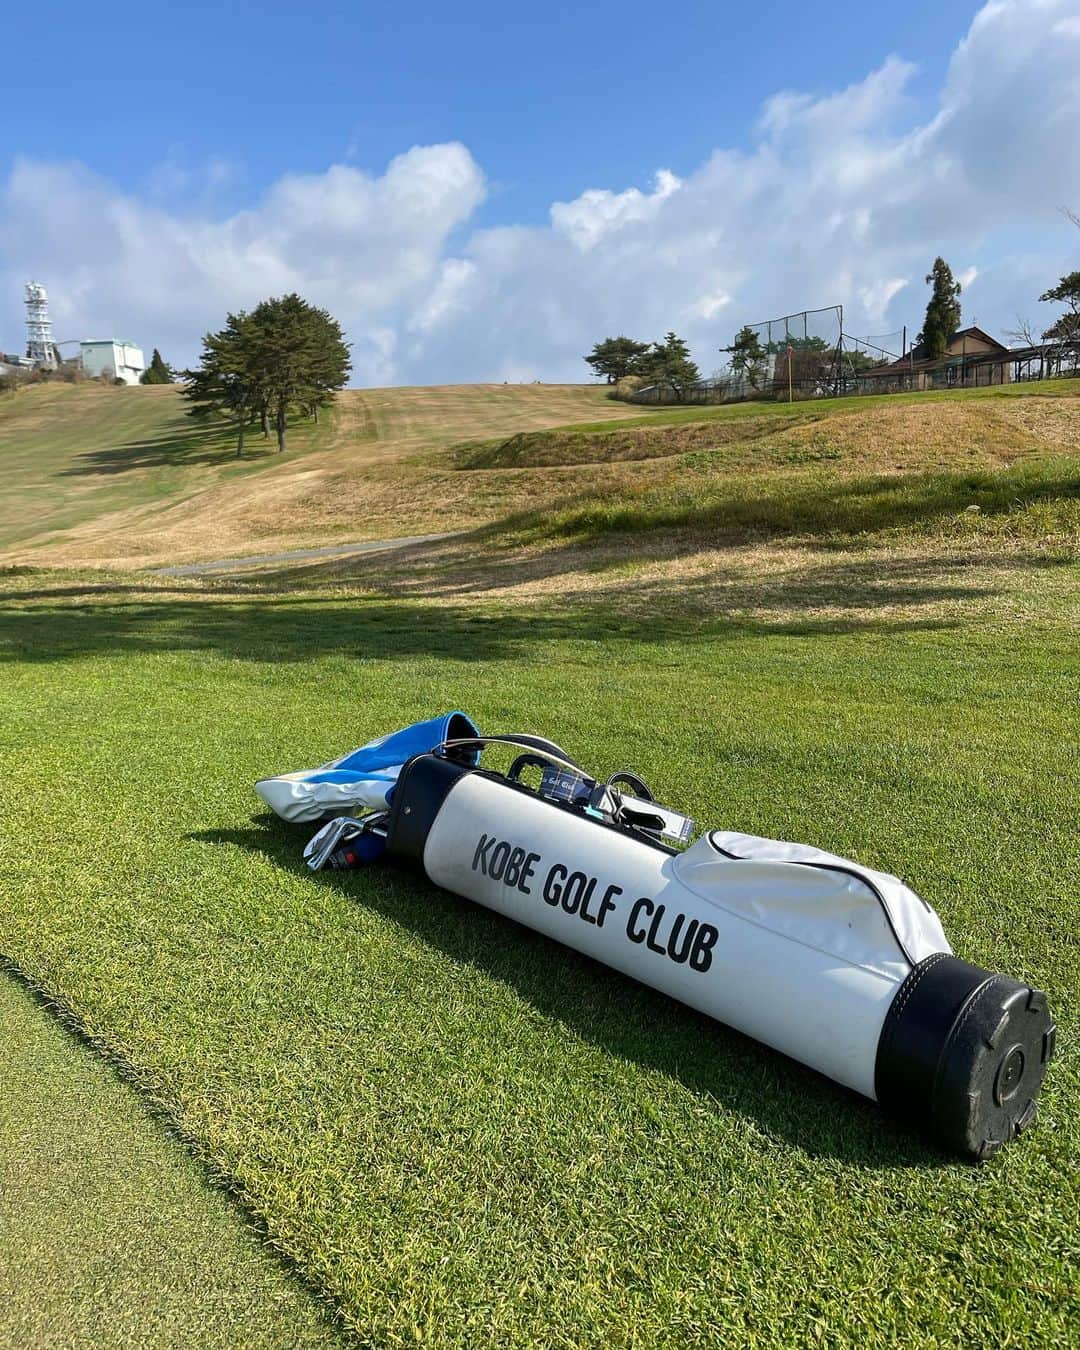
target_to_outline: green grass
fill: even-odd
[[[0,396],[0,462],[4,464],[5,485],[0,507],[0,551],[39,534],[66,531],[113,512],[140,510],[175,502],[208,485],[280,464],[274,441],[264,441],[257,432],[248,436],[244,459],[235,458],[235,437],[226,425],[194,423],[177,388],[108,387],[93,383],[74,385],[56,383],[32,387]],[[290,431],[290,459],[320,443],[320,429],[300,420]]]
[[[758,472],[727,472],[723,453],[687,455],[683,474],[654,485],[646,482],[617,496],[586,493],[560,511],[529,513],[498,525],[491,533],[503,541],[561,539],[595,540],[620,535],[630,536],[639,552],[647,534],[687,529],[719,539],[750,541],[790,536],[845,543],[877,536],[879,542],[938,536],[962,540],[1004,538],[1059,545],[1073,555],[1080,535],[1080,459],[1069,456],[1034,458],[1006,468],[838,477],[825,469],[771,472],[767,461]]]
[[[964,622],[937,613],[933,569],[911,579],[913,598],[902,620],[872,606],[840,621],[794,615],[775,623],[670,616],[661,601],[637,619],[600,602],[535,606],[396,600],[326,588],[282,593],[227,583],[205,588],[31,573],[9,577],[0,612],[0,753],[6,827],[0,840],[0,950],[57,1000],[136,1081],[368,1344],[510,1344],[1066,1344],[1080,1319],[1080,1123],[1076,1040],[1080,967],[1075,820],[1080,802],[1075,634],[1059,607],[1060,572],[1018,558],[1035,621],[1014,622],[990,592]],[[376,733],[451,706],[465,706],[484,728],[548,733],[599,770],[631,765],[702,822],[805,840],[902,873],[935,905],[962,956],[1028,978],[1049,992],[1062,1032],[1034,1131],[981,1169],[951,1161],[883,1119],[873,1106],[714,1024],[506,921],[390,870],[311,876],[299,861],[303,836],[260,815],[250,785],[258,775],[318,762]]]
[[[339,1343],[326,1312],[257,1240],[237,1207],[206,1185],[200,1169],[143,1109],[137,1095],[88,1047],[80,1044],[22,984],[0,970],[0,1212],[0,1341],[5,1345],[173,1346],[178,1345],[322,1346]]]

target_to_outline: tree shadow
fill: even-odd
[[[101,476],[157,467],[236,464],[241,466],[277,457],[276,440],[262,436],[257,426],[248,426],[243,456],[236,457],[236,427],[224,421],[203,422],[192,418],[158,433],[118,444],[80,452],[59,477]],[[289,421],[289,434],[308,427],[307,420],[294,415]]]
[[[489,606],[430,604],[417,601],[299,594],[268,596],[235,590],[225,598],[213,593],[156,600],[152,591],[127,600],[95,602],[92,594],[77,606],[64,598],[21,605],[16,594],[0,606],[0,660],[48,662],[98,653],[179,651],[211,651],[223,657],[265,662],[304,661],[332,655],[388,660],[416,659],[495,660],[525,655],[540,641],[602,641],[612,644],[615,662],[620,645],[663,641],[712,642],[760,634],[802,635],[872,631],[936,630],[953,626],[950,621],[933,617],[811,616],[781,620],[657,618],[655,614],[623,615],[613,611],[610,594],[597,603],[541,613],[523,606],[495,611]]]
[[[271,815],[253,817],[252,827],[198,832],[186,837],[204,844],[236,846],[257,854],[282,869],[307,876],[312,885],[336,890],[404,928],[454,961],[474,966],[512,987],[536,1010],[615,1058],[628,1060],[673,1079],[716,1108],[737,1114],[771,1137],[819,1156],[871,1169],[954,1166],[955,1160],[888,1121],[874,1104],[787,1057],[587,957],[479,905],[432,886],[429,882],[391,867],[381,868],[377,886],[367,871],[310,873],[300,858],[301,836]]]
[[[203,464],[218,464],[235,460],[235,435],[227,428],[214,425],[182,425],[162,433],[119,444],[81,452],[59,476],[64,477],[96,476],[123,473],[138,469],[181,465],[187,467]]]
[[[802,561],[800,548],[789,548],[790,567],[771,573],[754,570],[745,559],[733,554],[730,562],[717,558],[698,576],[617,577],[608,581],[604,576],[631,561],[637,566],[674,561],[710,550],[698,540],[695,544],[670,539],[630,555],[587,545],[565,544],[500,568],[489,561],[438,564],[438,544],[430,545],[426,561],[419,548],[378,580],[383,593],[446,598],[492,595],[530,583],[550,581],[572,572],[598,578],[584,597],[566,596],[562,603],[599,605],[602,596],[604,603],[667,606],[740,612],[775,609],[805,610],[817,606],[859,611],[987,599],[996,594],[992,586],[966,579],[972,568],[986,564],[986,558],[882,554],[845,561],[827,561],[808,566]],[[999,572],[1054,568],[1070,563],[1067,558],[1031,552],[994,557],[991,564]],[[275,583],[296,586],[329,580],[316,564],[314,577],[301,570],[275,574]]]

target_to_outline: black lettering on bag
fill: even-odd
[[[545,881],[543,889],[543,899],[551,906],[557,906],[561,900],[562,889],[557,879],[557,874],[564,880],[568,874],[567,868],[561,864],[556,863],[551,868]]]
[[[633,903],[627,923],[626,932],[628,939],[637,944],[644,942],[646,937],[646,930],[637,931],[636,925],[641,914],[650,915],[654,910],[653,902],[647,897],[641,897]]]
[[[679,965],[687,962],[699,925],[699,920],[693,919],[687,924],[681,947],[679,943],[679,937],[686,919],[685,915],[681,913],[675,917],[667,942],[667,953],[671,960]]]
[[[601,900],[598,915],[596,921],[598,928],[602,928],[607,914],[615,910],[614,896],[622,893],[622,888],[615,884],[609,884]]]
[[[710,967],[712,962],[712,950],[718,939],[719,933],[717,928],[709,924],[701,923],[689,957],[689,963],[692,969],[699,972],[707,971]]]
[[[495,841],[494,837],[490,837],[485,834],[481,835],[480,839],[476,847],[472,864],[472,870],[480,870],[482,874],[487,875],[487,855]]]
[[[595,886],[595,878],[589,880],[583,872],[574,872],[567,879],[562,891],[561,905],[564,911],[569,915],[574,915],[585,908]]]
[[[525,856],[525,849],[516,846],[511,853],[504,874],[503,879],[506,885],[513,887],[517,886],[520,874],[520,870]]]
[[[517,884],[518,890],[527,895],[531,893],[528,882],[534,874],[535,864],[540,861],[541,855],[531,851],[526,856],[522,864]]]
[[[662,922],[666,907],[663,903],[656,907],[646,940],[646,945],[653,952],[660,955],[666,955],[665,948],[657,943],[656,938],[659,927]]]
[[[506,841],[501,841],[495,846],[488,864],[488,876],[496,880],[501,879],[511,852],[511,845]]]

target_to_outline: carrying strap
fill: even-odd
[[[477,748],[482,749],[491,744],[502,744],[525,748],[539,754],[549,761],[578,774],[586,774],[585,770],[568,756],[566,752],[556,744],[543,738],[525,734],[492,735],[447,739],[432,752],[443,757],[449,757],[446,752],[461,749]]]

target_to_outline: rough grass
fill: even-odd
[[[16,452],[9,520],[18,537],[5,554],[8,562],[123,566],[161,565],[377,538],[466,529],[528,510],[560,514],[585,492],[619,501],[643,487],[688,480],[687,468],[748,473],[822,465],[839,474],[1002,465],[1033,454],[1060,454],[1077,442],[1080,381],[1060,381],[993,391],[839,400],[825,403],[732,405],[724,408],[642,410],[606,400],[600,386],[488,386],[348,391],[318,429],[309,426],[284,460],[272,453],[236,469],[227,448],[178,447],[166,435],[146,466],[135,434],[106,434],[96,419],[100,410],[170,409],[177,418],[175,390],[92,390],[94,414],[78,402],[85,390],[44,391],[72,397],[54,444],[45,417],[28,440],[26,428],[3,420],[31,392],[0,404],[0,434]],[[87,446],[104,445],[108,465],[87,454]],[[50,502],[43,529],[32,507]],[[506,467],[459,467],[469,458]]]
[[[0,1253],[0,1342],[7,1346],[79,1345],[122,1346],[210,1345],[309,1346],[340,1344],[326,1312],[259,1242],[236,1206],[206,1184],[202,1171],[145,1111],[138,1097],[88,1046],[79,1044],[25,986],[0,969]]]
[[[468,386],[439,389],[351,390],[342,394],[318,427],[302,418],[293,425],[285,457],[257,433],[249,435],[244,460],[236,461],[230,429],[193,423],[176,388],[45,385],[0,398],[0,460],[5,466],[5,488],[0,507],[0,557],[24,563],[109,563],[128,566],[270,550],[275,545],[430,531],[408,528],[418,520],[446,520],[436,475],[423,462],[432,450],[469,435],[483,436],[600,415],[610,420],[630,416],[626,407],[604,400],[599,386]],[[456,502],[452,523],[462,521],[465,503]]]
[[[845,615],[768,618],[616,613],[602,597],[540,606],[382,598],[337,589],[145,583],[29,574],[10,577],[0,617],[0,718],[7,827],[0,842],[0,949],[67,1007],[223,1175],[363,1341],[380,1344],[718,1344],[1066,1343],[1080,1314],[1076,1234],[1080,1145],[1075,1040],[1079,989],[1075,636],[1060,616],[1059,568],[1025,570],[1032,612],[1017,621],[991,588],[965,618],[939,613],[935,572],[910,576],[910,612],[897,617],[870,604]],[[1063,1052],[1051,1070],[1036,1129],[981,1170],[946,1159],[830,1083],[516,926],[389,870],[312,877],[299,862],[302,837],[260,815],[249,784],[261,773],[317,762],[379,730],[462,704],[487,728],[547,732],[599,769],[636,766],[662,795],[707,822],[807,840],[901,872],[936,905],[959,952],[1042,985],[1059,1015]],[[858,584],[838,569],[833,591]]]
[[[4,467],[4,490],[0,500],[0,551],[28,545],[47,546],[70,532],[111,517],[141,517],[218,481],[232,482],[277,462],[276,445],[251,434],[242,461],[235,457],[235,437],[225,424],[194,422],[175,387],[114,387],[91,383],[72,385],[52,383],[29,387],[0,398],[0,462]],[[291,457],[301,456],[317,440],[317,429],[300,420],[290,429]]]

